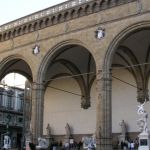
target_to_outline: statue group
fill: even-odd
[[[140,119],[138,119],[137,123],[139,126],[141,132],[143,133],[147,133],[148,131],[147,124],[148,114],[144,109],[145,101],[144,103],[138,106],[138,110],[137,113],[140,117]]]
[[[137,113],[140,117],[137,122],[137,123],[139,126],[139,128],[141,132],[138,137],[139,137],[139,145],[138,150],[149,150],[150,148],[150,136],[148,130],[147,122],[148,118],[148,114],[144,108],[144,106],[146,102],[146,99],[145,102],[142,104],[138,105],[138,109]]]

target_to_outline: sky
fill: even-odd
[[[1,1],[0,8],[0,25],[2,25],[9,22],[14,20],[25,16],[38,11],[55,5],[66,1],[68,0],[0,0]]]
[[[9,22],[20,18],[30,14],[38,11],[55,5],[64,2],[68,0],[0,0],[1,1],[0,8],[0,25],[2,25]],[[22,85],[24,85],[26,78],[23,77],[23,76],[15,74],[15,76],[13,73],[8,75],[5,78],[5,83],[10,86],[17,86],[22,87]]]
[[[6,85],[16,87],[24,88],[25,87],[25,83],[26,79],[25,77],[17,73],[12,73],[8,74],[3,78],[1,83]],[[1,84],[0,85],[1,87]]]

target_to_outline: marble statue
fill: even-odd
[[[83,137],[82,140],[83,144],[83,148],[89,150],[94,150],[96,147],[96,139],[94,134],[92,137]]]
[[[127,131],[127,128],[125,123],[123,119],[119,124],[121,127],[121,135],[125,136]]]
[[[138,106],[138,110],[137,113],[140,117],[140,119],[138,119],[137,124],[138,124],[141,131],[142,132],[148,133],[146,132],[148,132],[147,125],[148,114],[144,109],[145,101],[144,103]]]
[[[47,132],[47,136],[50,137],[51,137],[51,128],[49,122],[46,128]]]
[[[48,144],[46,140],[46,139],[39,137],[38,140],[38,145],[35,147],[38,149],[44,149],[48,148]]]
[[[121,142],[125,142],[126,138],[127,128],[126,124],[124,120],[122,120],[119,124],[121,128],[121,135],[118,136],[119,140],[119,145],[121,145]]]
[[[71,137],[71,130],[69,124],[67,123],[65,127],[66,131],[66,135],[68,139],[69,138]]]
[[[4,138],[4,147],[2,148],[6,149],[10,149],[11,147],[11,140],[9,136],[7,135],[5,135]]]
[[[146,99],[145,102],[142,104],[138,105],[138,109],[137,113],[140,117],[137,122],[137,123],[139,126],[141,133],[138,135],[139,139],[139,145],[138,150],[150,150],[150,136],[148,130],[147,121],[148,117],[148,113],[145,111],[144,106],[146,102]]]

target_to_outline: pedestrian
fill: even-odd
[[[127,150],[128,144],[127,146],[127,141],[124,141],[123,148],[123,150]]]
[[[76,149],[81,150],[79,149],[81,148],[83,144],[80,140],[79,143],[77,145],[78,148]]]
[[[124,146],[124,142],[122,140],[121,142],[121,150],[123,150]]]
[[[128,150],[132,149],[131,148],[131,143],[129,139],[128,144]]]
[[[131,142],[131,150],[134,150],[135,146],[135,144],[132,140]]]
[[[139,144],[138,138],[136,138],[134,144],[135,142],[135,149],[138,150]]]

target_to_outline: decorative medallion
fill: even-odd
[[[34,55],[38,55],[40,52],[40,46],[39,45],[35,45],[32,51],[32,52]]]
[[[100,27],[95,31],[96,35],[96,38],[100,40],[103,38],[104,38],[105,34],[105,29],[101,27]]]

